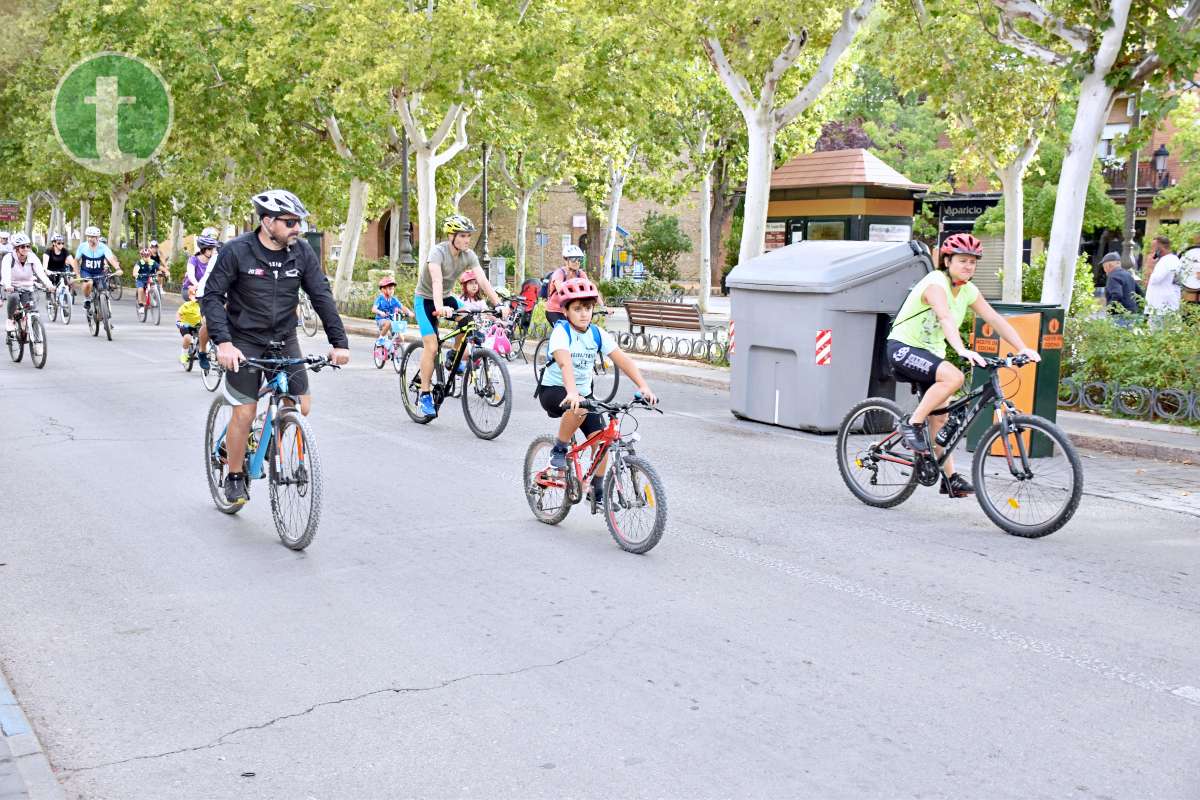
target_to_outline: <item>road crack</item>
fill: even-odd
[[[223,733],[208,743],[155,753],[139,755],[117,760],[75,767],[54,765],[57,773],[75,774],[141,761],[160,759],[178,755],[214,749],[223,746],[229,739],[240,734],[263,730],[282,722],[306,716],[327,707],[353,703],[372,697],[390,694],[405,695],[439,691],[460,683],[477,679],[510,677],[538,670],[552,669],[585,657],[608,646],[622,633],[637,623],[636,619],[617,629],[601,641],[575,653],[550,662],[531,664],[511,670],[495,672],[474,672],[446,679],[427,686],[409,687],[388,686],[341,698],[316,703],[302,710],[277,716],[260,723],[242,726]]]

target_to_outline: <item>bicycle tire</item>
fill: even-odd
[[[59,298],[58,306],[61,318],[65,325],[69,325],[71,320],[72,314],[73,296],[70,291],[64,291],[65,302],[63,302],[63,296]]]
[[[31,361],[36,368],[41,369],[45,366],[47,358],[47,345],[45,329],[37,315],[31,315],[28,320],[29,330],[29,350]]]
[[[849,443],[856,420],[862,417],[863,435],[878,438],[883,432],[892,432],[881,429],[885,424],[881,416],[885,414],[893,416],[897,426],[905,414],[895,402],[886,398],[869,398],[852,407],[839,426],[836,441],[838,470],[846,486],[861,502],[876,508],[890,508],[901,504],[912,495],[918,485],[915,466],[893,465],[889,462],[882,462],[897,470],[898,475],[894,484],[898,489],[894,494],[882,496],[864,491],[853,475],[857,472],[867,471],[872,473],[870,480],[875,481],[879,475],[878,468],[873,469],[862,462],[861,443]],[[864,415],[874,411],[876,418],[869,418]],[[856,448],[852,457],[849,451],[850,447]]]
[[[148,314],[147,312],[148,308],[145,301],[136,304],[135,309],[135,314],[139,322],[143,323],[146,321]]]
[[[58,306],[56,292],[46,292],[46,305],[49,318],[52,323],[58,320]]]
[[[621,457],[618,463],[611,465],[604,479],[604,516],[610,534],[621,549],[634,554],[644,554],[657,545],[665,531],[668,513],[667,497],[662,480],[655,469],[644,459],[636,455],[628,454]],[[636,503],[642,507],[649,506],[654,510],[653,522],[645,538],[635,541],[628,537],[629,526],[618,520],[618,513],[634,508]],[[640,473],[647,482],[639,487],[635,478],[631,476],[630,487],[618,486],[622,471],[634,476]],[[627,493],[634,497],[626,497]]]
[[[94,337],[98,336],[101,326],[98,311],[98,297],[94,297],[90,306],[85,309],[85,315],[88,321],[89,329]]]
[[[302,325],[303,329],[308,336],[314,337],[318,330],[318,319],[310,301],[306,298],[302,305]]]
[[[123,295],[123,287],[118,276],[112,275],[110,274],[107,281],[109,292],[114,300],[120,301]]]
[[[161,316],[162,312],[161,305],[161,293],[156,285],[151,296],[151,308],[154,318],[154,325],[159,326],[161,322]]]
[[[513,405],[511,379],[504,361],[486,348],[478,347],[473,350],[463,377],[462,403],[464,416],[472,433],[482,440],[494,440],[504,431],[510,419]],[[483,408],[493,409],[502,408],[499,421],[489,428],[482,420]],[[486,385],[476,386],[478,377],[482,375]],[[497,387],[502,391],[498,402],[494,402]],[[483,401],[473,403],[473,399]],[[495,385],[498,378],[500,386]]]
[[[101,321],[108,341],[112,341],[111,307],[108,295],[102,293],[98,299]]]
[[[21,337],[19,328],[10,333],[6,333],[7,346],[10,354],[10,357],[14,363],[20,363],[23,358],[24,352],[24,342]]]
[[[1041,434],[1048,437],[1060,451],[1071,473],[1072,479],[1066,501],[1058,511],[1042,522],[1031,524],[1021,524],[1005,516],[987,489],[986,461],[993,445],[1001,435],[1002,424],[998,422],[989,427],[980,439],[973,459],[972,472],[977,501],[990,520],[1007,533],[1025,538],[1040,538],[1059,530],[1073,517],[1081,500],[1083,489],[1083,473],[1081,461],[1068,436],[1056,425],[1040,417],[1020,414],[1009,417],[1010,421],[1020,432],[1027,428],[1040,430]],[[1010,507],[1018,511],[1021,505],[1018,492],[1007,492]],[[1048,466],[1052,463],[1046,459],[1030,459],[1030,468]],[[1006,462],[998,457],[997,462],[1007,470]]]
[[[377,369],[382,369],[387,359],[386,350],[383,346],[376,344],[373,348],[372,354],[373,356],[373,363]]]
[[[220,386],[224,371],[217,357],[217,349],[214,343],[210,340],[208,351],[209,368],[207,370],[201,369],[202,383],[208,391],[213,392]]]
[[[232,504],[225,500],[222,482],[223,463],[219,462],[214,454],[217,435],[215,429],[218,424],[223,432],[228,424],[228,419],[222,424],[217,420],[223,409],[229,409],[229,418],[232,419],[232,407],[227,404],[221,396],[212,401],[207,417],[205,435],[205,472],[211,496],[218,510],[226,514],[232,515],[238,513],[246,504]]]
[[[546,358],[548,347],[548,337],[540,339],[535,349],[532,364],[535,376],[535,383],[540,384],[543,373],[546,367]]]
[[[323,490],[323,475],[319,455],[309,422],[294,409],[285,408],[281,411],[278,426],[279,435],[272,440],[269,456],[269,492],[273,517],[280,540],[289,550],[302,551],[309,546],[316,534],[320,519]],[[289,449],[287,435],[293,427],[297,432],[300,469],[306,482],[297,492],[309,507],[301,525],[293,526],[287,516],[283,496],[284,487],[279,470],[283,451]]]
[[[599,353],[593,367],[593,397],[603,402],[612,402],[618,392],[621,376],[620,371],[615,362]]]
[[[537,520],[548,525],[558,525],[569,513],[573,504],[568,502],[565,481],[561,487],[555,488],[535,485],[535,480],[538,474],[547,468],[550,452],[556,441],[556,437],[548,434],[535,438],[527,449],[524,462],[522,487],[529,507]],[[548,491],[561,492],[561,502],[555,505],[552,500],[549,506],[543,506],[542,502]]]
[[[398,341],[394,343],[393,348],[389,355],[389,358],[397,375],[400,373],[402,360],[401,355],[403,351],[403,341]]]
[[[424,415],[419,408],[420,378],[420,361],[424,346],[422,341],[416,341],[409,344],[405,347],[399,372],[399,381],[403,406],[410,419],[419,424],[427,424],[433,419]]]
[[[187,356],[187,361],[184,367],[186,372],[191,372],[197,359],[193,349],[189,348]]]

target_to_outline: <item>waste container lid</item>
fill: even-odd
[[[911,243],[856,241],[814,241],[797,243],[767,252],[735,267],[727,277],[727,287],[807,293],[834,293],[881,278],[910,265],[917,259],[925,259],[927,271],[933,265],[922,255],[918,255]]]

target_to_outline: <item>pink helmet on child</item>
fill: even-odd
[[[600,296],[597,287],[586,277],[578,277],[567,280],[559,286],[557,295],[564,310],[572,301],[589,299],[598,301]]]
[[[467,269],[460,277],[460,283],[465,287],[467,283],[474,281],[478,281],[479,278],[473,269]]]

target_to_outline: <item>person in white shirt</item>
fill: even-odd
[[[19,291],[32,291],[38,282],[49,291],[53,291],[53,287],[41,263],[32,252],[29,238],[22,233],[16,233],[11,238],[13,251],[0,256],[0,283],[8,294],[7,302],[6,339],[15,329],[14,316],[20,302]]]
[[[1152,253],[1155,259],[1153,271],[1148,279],[1146,287],[1146,313],[1152,317],[1179,310],[1181,299],[1181,287],[1177,280],[1178,272],[1181,267],[1180,258],[1173,253],[1170,241],[1166,236],[1156,236],[1152,244]]]

